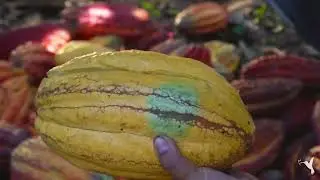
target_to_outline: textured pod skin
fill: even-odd
[[[235,89],[210,68],[199,62],[184,58],[145,51],[123,51],[119,52],[106,53],[84,56],[49,71],[47,79],[43,80],[39,88],[36,100],[38,118],[36,120],[36,128],[46,143],[61,156],[85,169],[96,171],[111,175],[137,179],[172,179],[162,168],[154,153],[152,140],[154,136],[161,134],[171,137],[175,140],[182,153],[200,166],[211,166],[218,169],[229,168],[235,162],[244,156],[251,144],[254,131],[254,125],[249,114]]]
[[[213,2],[203,2],[201,3],[193,4],[188,7],[177,15],[175,19],[175,26],[180,30],[189,34],[195,35],[199,34],[212,33],[216,32],[219,30],[223,29],[227,26],[228,22],[228,13],[226,9],[224,7],[217,3]]]
[[[14,50],[11,53],[9,60],[14,68],[23,70],[28,76],[29,81],[32,86],[33,84],[36,88],[40,83],[41,81],[46,75],[47,71],[55,66],[56,64],[54,60],[54,54],[50,53],[46,50],[46,47],[39,43],[36,43],[28,42],[19,46]]]
[[[93,43],[89,41],[85,41],[75,40],[73,41],[71,41],[64,46],[59,50],[55,56],[55,60],[57,64],[58,65],[59,65],[63,64],[72,59],[77,57],[92,53],[97,52],[114,51],[110,48],[107,48],[100,44]]]
[[[148,12],[135,6],[128,4],[109,4],[100,2],[98,3],[92,3],[79,8],[75,11],[70,14],[66,13],[64,16],[65,20],[70,23],[75,23],[75,28],[79,37],[86,38],[93,37],[99,35],[112,34],[117,35],[123,37],[127,37],[141,35],[146,31],[153,28],[151,21],[150,21]]]
[[[11,166],[11,180],[43,180],[48,179],[63,180],[91,180],[91,174],[77,167],[76,167],[53,152],[47,147],[40,137],[35,137],[25,141],[18,146],[12,153]]]
[[[277,157],[281,148],[284,137],[284,130],[281,121],[266,119],[260,119],[255,121],[255,125],[256,129],[253,145],[251,152],[243,159],[234,164],[233,167],[242,171],[247,172],[254,174],[260,172],[264,168],[272,164]]]
[[[265,114],[277,108],[283,107],[289,102],[293,100],[299,93],[302,88],[302,83],[298,80],[282,78],[263,78],[254,80],[246,79],[234,80],[231,84],[238,90],[241,97],[244,102],[247,106],[248,110],[253,114],[258,115]]]
[[[2,113],[0,116],[0,120],[3,121],[9,122],[11,124],[19,125],[19,126],[24,124],[28,122],[24,122],[28,116],[28,114],[30,111],[31,106],[33,98],[33,94],[29,86],[28,81],[28,77],[25,75],[15,75],[2,83],[0,86],[2,88],[2,92],[5,97],[2,100],[3,104]]]
[[[194,59],[199,61],[211,67],[213,66],[211,62],[211,56],[209,50],[201,44],[197,44],[192,43],[181,46],[169,54],[171,55],[175,55],[188,58]]]
[[[165,54],[179,56],[194,59],[199,61],[211,67],[213,66],[211,62],[211,56],[210,52],[203,44],[189,43],[188,43],[181,39],[169,39],[151,48],[151,51],[159,52]]]
[[[298,136],[306,132],[310,129],[312,122],[312,115],[316,101],[316,98],[312,97],[306,97],[302,95],[300,95],[300,96],[290,103],[284,111],[283,115],[282,115],[281,119],[283,119],[285,123],[285,127],[287,132],[289,136]]]
[[[71,33],[65,24],[52,24],[46,23],[48,24],[43,23],[45,24],[42,24],[30,27],[16,29],[0,34],[0,59],[8,59],[10,55],[10,52],[16,48],[20,45],[25,43],[29,41],[41,43],[46,37],[49,34],[54,31],[61,30]]]
[[[309,60],[299,57],[289,55],[283,56],[273,55],[268,56],[263,56],[256,59],[252,61],[245,65],[241,71],[241,77],[251,79],[265,77],[269,78],[276,77],[292,78],[301,80],[305,85],[313,87],[320,87],[320,62],[313,60]]]

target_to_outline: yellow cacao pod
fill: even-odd
[[[85,55],[91,53],[97,52],[114,51],[110,48],[107,48],[102,45],[95,43],[87,41],[77,40],[73,40],[75,41],[71,41],[63,46],[57,53],[55,56],[55,60],[57,65],[59,65],[63,64],[72,59],[79,56]]]
[[[183,155],[190,159],[200,166],[211,166],[218,169],[230,168],[233,163],[241,159],[246,153],[251,144],[254,131],[254,125],[252,119],[238,93],[225,79],[203,63],[186,58],[165,55],[156,52],[131,50],[115,52],[98,53],[80,57],[50,70],[47,78],[43,80],[38,90],[36,102],[38,116],[36,120],[36,128],[44,140],[52,149],[71,162],[85,169],[112,175],[135,179],[171,179],[168,173],[164,171],[155,155],[153,147],[153,137],[160,134],[168,136],[175,140]]]
[[[90,180],[92,175],[88,172],[78,168],[51,151],[45,144],[40,137],[35,137],[25,141],[18,146],[12,153],[11,166],[11,179],[14,180],[26,179],[33,180]]]

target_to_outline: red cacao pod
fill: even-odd
[[[133,46],[127,45],[128,48],[132,47],[134,49],[143,50],[147,50],[160,43],[168,39],[169,37],[169,32],[161,31],[156,31],[149,34],[144,35],[142,38],[137,40]]]
[[[269,56],[263,56],[256,59],[250,62],[243,67],[241,71],[241,77],[244,78],[251,79],[264,77],[267,78],[279,77],[299,79],[307,86],[318,87],[320,86],[320,61],[310,60],[295,56],[287,55],[283,56],[275,55]]]
[[[290,102],[298,95],[302,87],[302,83],[298,80],[283,78],[263,78],[259,79],[252,80],[248,79],[244,79],[236,80],[231,83],[239,92],[240,96],[246,105],[249,111],[250,112],[255,115],[264,115],[276,110],[280,110],[285,107]]]
[[[71,14],[67,14],[64,18],[67,22],[76,21],[76,30],[78,34],[82,37],[86,38],[90,38],[94,36],[108,34],[112,34],[117,35],[122,37],[142,35],[146,31],[153,28],[151,21],[150,21],[148,12],[135,6],[128,4],[108,4],[100,2],[90,4],[80,7],[68,17]],[[72,18],[76,18],[75,20]]]
[[[46,48],[46,47],[39,43],[36,43],[28,42],[19,46],[14,50],[12,52],[10,56],[9,60],[12,64],[14,68],[18,69],[22,69],[28,75],[30,83],[35,86],[37,87],[40,83],[42,79],[46,76],[47,71],[54,67],[56,64],[54,58],[54,54],[48,52]]]
[[[212,63],[211,62],[211,56],[210,52],[204,45],[200,44],[191,43],[189,44],[183,45],[172,52],[169,54],[180,56],[197,60],[211,67],[213,67]]]
[[[217,3],[213,2],[200,2],[202,3],[193,4],[188,7],[178,14],[175,19],[175,25],[180,31],[195,35],[196,34],[213,33],[226,27],[228,23],[228,13],[226,9],[221,5]]]
[[[253,147],[247,156],[243,159],[234,164],[233,167],[242,171],[248,172],[253,174],[258,172],[272,163],[277,157],[281,148],[284,137],[284,132],[283,127],[281,121],[276,120],[264,119],[260,119],[255,121],[255,125],[256,129],[254,138]]]
[[[313,113],[315,102],[316,104],[316,99],[312,97],[299,96],[298,98],[297,98],[292,102],[288,106],[284,111],[283,115],[280,118],[284,120],[287,134],[290,136],[296,135],[297,136],[302,133],[306,133],[302,131],[308,131],[309,127],[310,128],[312,116],[312,111]]]
[[[153,51],[165,54],[169,54],[175,50],[176,49],[183,45],[187,44],[187,42],[185,40],[181,39],[169,39],[167,40],[162,42],[156,45],[149,49],[152,51]]]
[[[211,62],[211,55],[209,49],[204,46],[203,44],[189,43],[181,39],[169,39],[151,48],[151,51],[159,52],[165,54],[173,55],[178,56],[189,58],[199,61],[211,67],[213,67],[212,63]]]
[[[16,47],[29,41],[41,43],[48,36],[54,32],[58,31],[62,31],[66,32],[71,35],[72,34],[65,24],[52,24],[46,23],[48,24],[42,24],[34,26],[22,28],[17,29],[8,31],[0,34],[0,46],[1,46],[0,51],[0,59],[8,59],[11,51],[15,49]]]

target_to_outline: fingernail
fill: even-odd
[[[159,154],[162,155],[168,152],[169,148],[169,144],[167,142],[164,138],[159,136],[160,137],[156,137],[155,142],[154,140],[155,146]]]

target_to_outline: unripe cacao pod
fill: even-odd
[[[237,92],[224,78],[202,63],[185,58],[147,51],[122,51],[118,52],[98,53],[89,56],[83,56],[50,70],[47,78],[43,80],[39,88],[36,99],[37,113],[36,128],[43,139],[54,151],[71,162],[85,169],[96,171],[115,176],[137,179],[171,179],[168,173],[163,169],[154,153],[152,137],[159,135],[166,135],[175,140],[182,154],[200,166],[209,166],[219,169],[231,168],[232,164],[241,159],[250,148],[254,131],[254,124],[241,99]]]
[[[175,19],[175,25],[180,31],[185,32],[192,35],[209,33],[213,33],[226,27],[228,23],[228,13],[226,9],[222,6],[219,4],[215,2],[200,2],[202,3],[193,4],[188,7],[178,14]]]
[[[123,45],[124,43],[122,38],[118,36],[110,35],[106,35],[108,36],[96,36],[91,39],[90,40],[91,43],[95,43],[103,46],[110,49],[118,50],[122,49],[124,45]]]
[[[213,65],[216,71],[225,76],[231,78],[238,68],[240,63],[240,56],[237,52],[237,49],[233,44],[225,42],[219,41],[213,40],[215,41],[211,41],[204,43],[205,47],[207,47],[210,52],[211,56],[211,62]]]
[[[59,50],[55,56],[55,60],[57,64],[57,65],[61,65],[74,58],[88,54],[96,52],[113,51],[111,48],[107,48],[100,44],[98,44],[87,41],[86,41],[75,40],[68,43]]]

